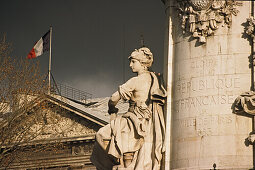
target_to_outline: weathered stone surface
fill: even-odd
[[[173,74],[173,89],[172,120],[173,124],[172,129],[172,136],[171,165],[171,169],[213,169],[213,164],[216,163],[218,169],[247,169],[252,168],[252,146],[246,147],[244,143],[245,139],[252,130],[252,123],[250,118],[240,116],[232,114],[232,105],[236,97],[242,93],[250,90],[251,82],[251,72],[249,68],[249,57],[251,53],[251,49],[250,42],[243,37],[244,29],[243,24],[249,16],[250,6],[250,2],[244,0],[242,6],[238,7],[239,12],[237,16],[232,16],[232,22],[228,25],[220,25],[218,29],[214,31],[214,35],[207,37],[206,43],[202,44],[193,39],[188,36],[183,36],[178,17],[175,11],[175,5],[169,5],[170,1],[166,2],[167,10],[172,10],[172,19],[173,23],[172,28],[173,45],[173,70],[168,70],[168,75]],[[172,44],[170,43],[166,45],[167,50]],[[169,57],[170,55],[164,57]]]

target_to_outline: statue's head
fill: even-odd
[[[146,47],[142,47],[142,48],[137,49],[139,50],[135,49],[135,51],[133,51],[129,57],[129,60],[134,59],[138,60],[141,64],[142,65],[148,69],[152,66],[153,60],[153,55],[150,50],[150,49]]]

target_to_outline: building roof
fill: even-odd
[[[97,111],[103,114],[108,116],[109,115],[108,112],[108,102],[110,98],[111,97],[105,97],[101,98],[96,98],[88,100],[87,101],[89,102],[87,108],[91,109],[92,110]],[[127,112],[129,105],[129,103],[123,100],[120,100],[117,105],[116,107],[119,109],[119,114],[123,114],[123,113]]]
[[[49,101],[53,102],[54,103],[60,105],[66,109],[67,109],[79,115],[80,116],[100,125],[103,126],[109,123],[110,121],[110,117],[108,113],[108,103],[109,97],[101,98],[97,98],[91,99],[86,101],[86,103],[83,101],[78,101],[63,97],[58,95],[52,94],[47,96]],[[128,102],[121,100],[116,106],[119,110],[119,114],[123,114],[127,111],[129,106]]]
[[[108,113],[108,103],[109,97],[101,98],[97,98],[91,99],[86,101],[86,103],[82,101],[78,101],[64,97],[60,96],[61,95],[49,94],[51,95],[46,95],[46,99],[45,97],[39,97],[32,100],[29,105],[26,105],[30,108],[31,108],[43,102],[43,101],[47,101],[57,105],[69,111],[78,116],[77,118],[81,121],[85,121],[89,122],[89,127],[93,125],[94,126],[100,127],[104,126],[110,122],[110,116]],[[74,141],[84,139],[93,139],[95,134],[96,133],[91,133],[87,134],[82,131],[81,135],[75,135],[74,136],[73,131],[71,135],[69,133],[65,136],[61,137],[62,142],[63,141]],[[120,109],[118,114],[122,114],[126,112],[128,109],[129,105],[130,104],[121,100],[117,105],[116,107]],[[7,125],[8,120],[7,119],[11,113],[8,109],[8,111],[4,113],[0,116],[0,123],[1,127],[4,127],[6,123]],[[41,143],[42,141],[45,142],[45,134],[44,137],[43,137],[39,139],[39,137],[32,141],[31,140],[31,144],[35,142],[37,142]],[[55,137],[50,137],[49,141],[55,141],[55,138],[58,139],[58,136],[53,136]],[[27,110],[22,111],[18,114],[22,114],[26,112]],[[77,125],[73,128],[78,128],[82,129],[81,127]],[[67,120],[66,116],[62,116],[64,119],[65,117],[67,122]],[[57,123],[53,126],[57,128]],[[75,117],[73,117],[74,121],[75,123]],[[78,117],[81,117],[85,119],[81,119]],[[48,133],[51,135],[54,133]],[[69,124],[73,124],[71,123],[69,122]],[[60,122],[64,123],[63,121]],[[51,127],[50,125],[49,128]]]

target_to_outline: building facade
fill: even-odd
[[[27,169],[31,170],[36,169],[69,169],[67,170],[76,169],[92,170],[96,169],[90,160],[95,140],[95,135],[99,128],[100,128],[108,123],[110,119],[107,112],[108,106],[108,98],[100,98],[91,100],[86,102],[73,100],[57,95],[52,94],[41,100],[36,102],[36,105],[32,106],[44,108],[41,110],[30,108],[30,115],[36,114],[36,111],[41,111],[44,113],[38,115],[43,115],[42,120],[30,126],[31,132],[35,134],[40,131],[40,133],[31,140],[24,142],[20,142],[18,148],[13,151],[13,153],[10,152],[10,157],[7,155],[6,159],[0,167],[0,169]],[[125,112],[128,108],[128,104],[124,102],[121,102],[117,105],[120,109],[120,113]]]

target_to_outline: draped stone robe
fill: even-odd
[[[163,105],[165,101],[166,92],[159,78],[153,72],[146,72],[130,79],[124,84],[119,87],[119,94],[123,100],[128,100],[130,104],[129,109],[125,114],[117,116],[115,120],[112,120],[109,124],[102,128],[97,132],[95,145],[91,160],[96,167],[103,170],[112,169],[133,169],[138,170],[142,169],[147,170],[159,170],[162,157],[164,150],[165,125],[163,111]],[[117,166],[118,162],[117,160],[123,158],[123,153],[133,152],[134,156],[130,165],[126,168],[122,167],[121,165]]]

